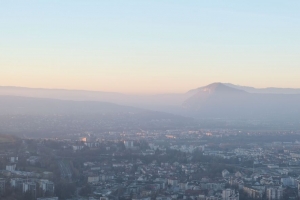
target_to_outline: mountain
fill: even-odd
[[[131,115],[139,114],[144,116],[145,119],[157,120],[160,119],[179,119],[183,121],[184,117],[183,117],[168,113],[155,111],[129,106],[120,105],[108,102],[92,101],[81,101],[63,100],[44,98],[25,97],[15,96],[10,96],[0,95],[0,115],[37,115],[35,116],[44,115],[103,115],[107,114],[114,115],[126,114]]]
[[[213,83],[207,86],[198,88],[194,90],[189,91],[188,93],[193,95],[189,98],[183,102],[183,107],[187,108],[191,108],[195,110],[199,109],[204,106],[206,102],[218,99],[222,100],[222,103],[226,103],[225,100],[229,98],[240,96],[246,93],[245,91],[240,90],[229,87],[221,83]]]
[[[226,83],[214,83],[206,86],[191,90],[185,93],[171,94],[147,95],[134,95],[96,91],[69,90],[24,88],[16,87],[0,87],[0,95],[6,96],[7,100],[0,99],[0,108],[2,113],[10,111],[16,113],[25,111],[31,113],[84,113],[123,112],[133,112],[139,109],[148,112],[167,113],[200,119],[208,118],[231,119],[285,119],[289,118],[297,119],[300,115],[300,94],[296,93],[299,89],[272,88],[258,89],[251,87],[242,86]]]
[[[232,87],[229,86],[229,87],[225,84],[218,82],[214,83],[213,83],[206,86],[191,90],[186,93],[193,94],[195,94],[199,92],[211,93],[218,92],[230,92],[234,93],[239,92],[244,92],[242,91],[244,90],[240,89]]]
[[[150,109],[158,111],[169,111],[173,109],[177,106],[181,104],[184,100],[190,96],[189,94],[169,94],[147,95],[132,95],[119,93],[98,91],[73,90],[57,89],[52,89],[30,88],[20,87],[0,86],[0,95],[11,96],[17,96],[38,98],[55,99],[61,100],[84,101],[93,101],[108,102],[117,104],[121,105],[132,106],[146,109]]]
[[[258,93],[252,93],[239,89],[234,88],[222,83],[215,83],[213,84],[190,91],[189,92],[194,94],[182,104],[186,112],[191,116],[198,118],[210,118],[233,119],[271,119],[300,117],[300,95],[296,94],[280,94]]]
[[[262,88],[257,88],[246,86],[242,86],[236,85],[229,83],[225,83],[223,84],[232,88],[243,90],[250,93],[260,93],[277,94],[300,94],[300,89],[298,88],[278,88],[274,87]]]
[[[56,115],[65,114],[97,114],[110,113],[141,112],[142,110],[137,108],[119,105],[111,103],[106,102],[86,101],[77,101],[63,100],[40,98],[26,97],[12,96],[8,96],[0,95],[0,107],[1,115],[5,114],[38,115],[47,115],[52,114]]]

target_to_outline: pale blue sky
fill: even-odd
[[[59,88],[97,90],[131,93],[150,93],[181,92],[213,82],[230,82],[236,84],[263,87],[273,86],[280,87],[300,87],[300,1],[254,0],[250,1],[222,0],[216,1],[184,0],[180,1],[172,0],[97,0],[93,1],[85,0],[78,1],[72,0],[31,1],[27,0],[2,0],[0,4],[0,85],[6,85],[47,88]]]

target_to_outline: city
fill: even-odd
[[[169,199],[237,200],[242,199],[297,199],[300,183],[300,141],[300,132],[284,131],[280,132],[264,131],[254,131],[248,132],[237,130],[208,130],[181,130],[149,131],[111,132],[99,134],[86,132],[79,135],[75,134],[67,137],[38,139],[21,139],[16,137],[2,136],[8,140],[1,142],[1,194],[3,199],[99,199],[103,200],[110,199],[162,200]]]

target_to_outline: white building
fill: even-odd
[[[273,169],[278,169],[280,167],[277,165],[271,164],[267,166],[268,168]]]
[[[167,182],[168,182],[168,185],[174,186],[178,185],[178,180],[173,178],[169,178]]]
[[[124,146],[125,144],[126,149],[129,149],[134,147],[134,142],[132,141],[124,141]]]
[[[231,173],[227,170],[225,168],[222,172],[222,177],[224,178],[229,176],[230,174]]]
[[[88,179],[88,183],[95,183],[99,182],[100,179],[99,176],[89,176]]]
[[[45,192],[49,192],[51,194],[55,193],[54,192],[54,183],[51,181],[43,179],[42,178],[39,182],[40,188]]]
[[[72,145],[73,151],[77,151],[82,149],[85,147],[82,145],[74,145],[73,146]]]
[[[222,200],[239,200],[239,193],[237,192],[235,192],[235,190],[230,189],[226,189],[222,191]]]
[[[90,148],[96,148],[100,146],[100,143],[98,142],[86,142],[83,144]]]
[[[9,171],[15,171],[16,167],[16,164],[11,164],[13,165],[6,165],[6,170]]]

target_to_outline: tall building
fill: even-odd
[[[278,200],[282,199],[283,195],[283,191],[282,187],[269,187],[271,188],[267,188],[266,193],[267,199],[270,200]]]
[[[252,198],[256,199],[260,199],[262,198],[263,190],[261,188],[257,188],[254,186],[244,185],[243,190],[248,195]]]
[[[16,164],[12,164],[10,165],[6,165],[6,170],[9,171],[15,171],[16,167]]]
[[[23,190],[23,184],[25,181],[24,179],[18,178],[11,178],[10,183],[11,187],[15,188],[21,191]]]
[[[300,182],[298,182],[298,197],[300,197]]]
[[[36,195],[36,183],[32,182],[27,182],[23,183],[23,193],[30,192],[35,199]]]
[[[43,191],[44,192],[48,192],[50,194],[54,194],[54,187],[55,189],[54,184],[52,181],[42,179],[42,180],[39,181],[39,185],[40,187]]]
[[[237,192],[235,192],[235,190],[230,189],[226,189],[222,191],[222,200],[239,200],[239,193]]]
[[[5,188],[6,180],[1,178],[0,181],[0,194],[3,194],[5,192]]]

